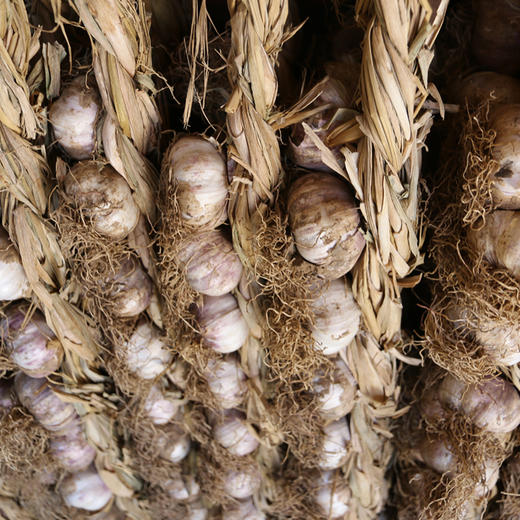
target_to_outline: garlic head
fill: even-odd
[[[93,468],[67,475],[61,484],[60,491],[65,502],[68,506],[83,509],[90,511],[97,511],[105,507],[112,498],[113,494]]]
[[[247,390],[246,376],[236,359],[229,356],[223,359],[210,360],[206,368],[205,375],[209,389],[217,400],[223,409],[227,409],[237,407],[242,401]]]
[[[24,269],[21,260],[20,256],[10,240],[6,231],[0,227],[0,278],[2,282],[0,285],[0,301],[11,301],[23,298],[29,298],[31,293],[31,289]]]
[[[244,456],[250,454],[258,447],[259,443],[257,439],[253,434],[246,421],[244,414],[235,410],[229,410],[220,417],[213,429],[214,439],[222,446],[227,449],[233,454],[239,456]]]

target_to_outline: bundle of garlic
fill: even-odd
[[[500,466],[511,450],[511,433],[520,425],[520,395],[512,384],[502,379],[490,379],[477,384],[469,385],[449,374],[444,374],[433,376],[441,379],[436,382],[426,378],[424,382],[427,386],[417,407],[406,421],[404,428],[412,433],[404,442],[400,451],[401,476],[401,507],[404,519],[420,514],[428,514],[427,518],[453,518],[468,519],[480,516],[484,510],[498,480]],[[410,489],[411,478],[421,482],[420,491]]]

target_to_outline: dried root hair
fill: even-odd
[[[129,339],[129,334],[136,322],[136,318],[122,318],[117,316],[117,303],[109,296],[117,287],[117,282],[114,277],[130,259],[139,260],[138,254],[129,244],[127,240],[117,241],[109,237],[101,235],[94,230],[80,208],[75,208],[67,199],[65,194],[61,193],[63,201],[53,215],[59,230],[61,248],[71,270],[71,281],[80,288],[82,296],[81,305],[96,321],[104,336],[106,346]]]
[[[430,357],[439,365],[465,381],[474,383],[497,372],[498,359],[505,353],[496,348],[492,355],[480,346],[470,330],[484,330],[491,324],[495,327],[509,327],[516,322],[520,311],[520,283],[507,270],[495,267],[483,259],[468,242],[467,233],[469,229],[478,230],[483,224],[487,215],[494,209],[491,193],[493,177],[499,166],[491,157],[491,149],[495,135],[493,131],[486,128],[488,104],[484,103],[475,112],[468,114],[466,124],[461,143],[456,143],[453,134],[447,152],[452,151],[461,145],[465,156],[455,153],[456,159],[446,161],[431,211],[433,235],[431,250],[435,271],[431,276],[434,283],[432,301],[425,319],[423,347],[427,349]],[[450,315],[450,308],[455,304],[466,313],[470,327],[455,327],[456,318]],[[459,119],[459,124],[455,123],[452,135],[461,124]]]
[[[484,431],[477,427],[463,414],[445,408],[445,416],[440,419],[423,418],[417,405],[403,417],[397,429],[395,437],[400,440],[397,464],[397,505],[400,511],[399,519],[442,520],[466,519],[470,507],[485,510],[488,497],[476,497],[474,503],[467,499],[475,495],[476,486],[484,485],[485,468],[491,463],[499,467],[511,452],[513,445],[508,434],[495,434]],[[440,439],[452,452],[457,463],[457,472],[452,478],[438,473],[423,464],[418,456],[418,448],[425,439]],[[416,393],[418,398],[431,391],[432,386],[440,379],[439,372],[433,371],[418,387],[423,390]]]
[[[520,520],[520,454],[517,452],[507,461],[501,469],[500,476],[500,481],[501,489],[497,499],[494,510],[490,515],[486,516],[486,520],[497,519]]]

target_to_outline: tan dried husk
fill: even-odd
[[[92,39],[93,66],[99,91],[107,114],[104,125],[103,146],[111,164],[126,180],[136,195],[136,200],[143,214],[153,222],[155,214],[155,194],[157,178],[154,168],[145,156],[156,144],[160,120],[153,96],[155,89],[152,78],[151,45],[149,33],[149,18],[143,0],[133,3],[129,0],[116,1],[88,0],[70,0],[70,4],[77,12],[82,23]]]
[[[434,86],[428,84],[428,69],[433,57],[432,46],[441,27],[448,1],[437,2],[434,12],[428,2],[395,0],[387,1],[358,0],[356,7],[358,19],[365,28],[361,77],[361,116],[357,119],[364,136],[359,143],[357,168],[347,170],[361,204],[360,208],[366,221],[369,240],[361,259],[353,270],[355,296],[363,312],[367,326],[374,336],[384,344],[395,345],[401,341],[401,285],[411,285],[418,280],[406,280],[423,259],[420,249],[423,237],[419,204],[420,199],[419,184],[422,150],[426,136],[432,124],[432,111],[422,106],[430,94],[440,101]]]
[[[497,359],[502,354],[500,344],[492,356],[479,345],[471,333],[471,328],[479,329],[489,322],[499,330],[501,326],[506,330],[517,321],[520,310],[520,284],[507,270],[494,267],[483,258],[468,241],[467,230],[478,230],[483,224],[487,214],[494,210],[491,193],[493,177],[499,166],[490,153],[496,133],[487,125],[489,107],[487,100],[475,111],[466,113],[452,123],[451,136],[446,144],[445,155],[451,157],[440,172],[439,183],[431,210],[432,218],[431,225],[434,231],[431,246],[431,254],[435,265],[433,293],[433,299],[425,319],[423,345],[436,363],[465,381],[476,382],[497,372],[499,363]],[[467,330],[457,328],[448,311],[455,302],[467,315]],[[458,143],[461,126],[463,131]]]

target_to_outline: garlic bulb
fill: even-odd
[[[163,486],[164,490],[173,498],[178,501],[190,501],[196,498],[200,495],[200,487],[192,475],[182,476],[180,475],[166,481]]]
[[[495,0],[491,3],[487,0],[478,0],[473,3],[474,22],[471,46],[474,56],[479,64],[485,68],[513,76],[517,76],[520,71],[520,64],[518,58],[520,51],[520,40],[518,36],[520,21],[520,10],[517,0]]]
[[[160,434],[157,439],[157,444],[161,451],[161,456],[170,462],[177,463],[184,459],[189,453],[191,445],[191,441],[189,436],[185,430],[178,425],[173,424],[160,430]]]
[[[121,349],[126,357],[128,369],[143,379],[153,379],[166,370],[173,357],[163,341],[159,329],[145,321],[141,321],[132,335],[129,341],[118,347]]]
[[[457,458],[451,450],[442,439],[438,438],[436,439],[424,439],[420,446],[419,451],[421,458],[425,464],[436,471],[441,474],[446,474],[451,477],[453,477],[457,470]]]
[[[361,318],[361,312],[353,297],[349,282],[343,279],[339,279],[329,282],[311,304],[314,322],[312,326],[312,333],[315,348],[328,356],[334,355],[347,347],[358,332]]]
[[[488,379],[477,385],[466,385],[449,374],[444,378],[439,387],[438,394],[441,401],[467,415],[476,426],[490,432],[499,433],[505,433],[513,431],[520,423],[520,396],[512,384],[500,379]]]
[[[345,182],[328,173],[311,173],[298,178],[291,186],[288,199],[288,208],[290,226],[294,237],[297,250],[304,259],[320,266],[323,275],[330,279],[337,279],[352,269],[365,246],[365,240],[360,229],[360,218],[356,203]]]
[[[64,184],[65,192],[72,200],[75,205],[82,210],[85,215],[89,217],[95,230],[100,234],[118,240],[125,238],[136,226],[141,213],[134,200],[130,188],[125,179],[110,166],[93,161],[79,162],[72,168],[65,178]]]
[[[0,301],[11,301],[23,298],[30,298],[31,291],[27,277],[21,262],[19,254],[10,240],[6,231],[0,227],[0,278],[2,282],[0,285]]]
[[[151,279],[143,269],[140,262],[132,256],[122,263],[121,269],[110,278],[104,284],[108,292],[107,296],[112,305],[113,311],[115,316],[123,318],[137,316],[147,308],[150,303],[153,289]]]
[[[37,311],[31,316],[27,316],[28,306],[18,306],[7,311],[6,316],[0,323],[0,333],[9,355],[9,359],[28,375],[35,378],[44,377],[56,371],[61,364],[64,355],[62,345],[48,326],[43,315]]]
[[[260,511],[256,507],[252,500],[247,500],[245,501],[241,501],[234,504],[223,510],[222,518],[228,520],[265,520],[266,516]]]
[[[482,253],[485,259],[492,264],[509,270],[513,276],[520,279],[520,212],[512,211],[498,210],[486,216],[485,224],[480,230],[468,230],[468,239],[478,253]]]
[[[94,469],[89,469],[70,474],[63,480],[60,489],[61,494],[66,504],[71,507],[79,508],[91,511],[96,511],[106,506],[112,498],[112,493]]]
[[[520,104],[514,105],[502,105],[494,108],[490,116],[490,126],[497,132],[492,147],[492,157],[498,162],[498,169],[494,175],[492,190],[493,205],[498,208],[511,210],[520,209],[520,135]]]
[[[216,351],[222,353],[229,353],[238,350],[245,342],[249,334],[249,328],[245,320],[234,296],[230,294],[220,296],[206,296],[204,297],[202,306],[197,309],[197,318],[205,344],[212,348]]]
[[[327,471],[322,474],[318,480],[318,484],[315,493],[315,500],[324,516],[331,519],[335,519],[342,518],[346,515],[350,508],[351,492],[346,480],[339,477],[335,477],[333,472]]]
[[[477,105],[487,100],[491,97],[498,103],[520,103],[520,81],[507,75],[486,71],[474,73],[467,77],[454,93],[463,105],[466,101],[471,105]]]
[[[54,457],[64,469],[70,472],[75,472],[84,469],[89,466],[94,459],[96,452],[94,448],[88,443],[83,432],[81,424],[79,420],[69,423],[65,429],[58,432],[51,436],[50,443],[50,448]]]
[[[73,405],[62,401],[52,389],[45,379],[34,379],[20,372],[15,378],[15,390],[20,401],[43,427],[50,431],[59,431],[64,429],[71,421],[75,420],[78,416]]]
[[[319,410],[321,416],[326,420],[337,420],[343,417],[349,413],[353,407],[356,388],[356,383],[354,378],[349,369],[343,360],[339,359],[335,362],[336,368],[333,374],[333,380],[323,377],[316,378],[313,384],[313,391],[318,394]]]
[[[187,516],[187,520],[206,520],[208,517],[208,512],[207,508],[203,505],[201,501],[197,501],[189,504],[186,512]]]
[[[475,339],[483,348],[488,356],[498,364],[508,366],[514,365],[520,362],[520,323],[516,323],[506,319],[497,313],[496,317],[490,317],[478,312],[473,312],[461,302],[457,301],[453,301],[451,305],[446,309],[445,314],[451,322],[456,330]]]
[[[0,413],[7,412],[16,405],[16,401],[13,395],[13,386],[11,382],[12,381],[0,380]]]
[[[186,270],[186,278],[189,284],[197,291],[205,295],[214,296],[221,296],[230,292],[238,286],[242,272],[242,265],[238,256],[235,252],[231,243],[220,230],[212,230],[193,234],[184,241],[178,256],[179,260],[184,266]]]
[[[227,409],[236,407],[241,403],[247,390],[246,377],[237,360],[233,358],[228,357],[224,359],[209,360],[205,373],[209,389],[217,400],[222,408]]]
[[[215,228],[226,221],[227,217],[226,209],[228,192],[226,164],[223,158],[214,145],[204,138],[197,136],[188,136],[181,138],[171,146],[167,152],[163,168],[167,168],[170,173],[169,178],[174,180],[177,186],[177,200],[182,217],[186,223],[194,227],[208,227]]]
[[[100,101],[98,93],[92,88],[87,88],[84,75],[76,79],[72,84],[65,88],[59,98],[53,102],[49,111],[49,121],[51,122],[56,140],[72,159],[87,159],[93,154],[96,143],[96,125],[100,110]]]
[[[235,410],[231,410],[224,413],[213,429],[214,439],[221,445],[227,449],[233,454],[239,456],[245,456],[252,452],[257,448],[259,443],[257,439],[253,434],[245,419],[245,415]]]
[[[259,470],[256,465],[252,465],[244,469],[227,471],[224,481],[224,489],[231,497],[239,499],[245,499],[257,492],[261,484],[261,478]]]
[[[324,427],[324,434],[322,450],[318,463],[320,468],[327,470],[336,469],[344,464],[348,455],[347,444],[350,440],[350,433],[348,425],[345,419],[342,419],[329,424]]]
[[[144,410],[147,416],[151,419],[153,424],[160,425],[168,423],[175,415],[179,409],[179,405],[175,400],[167,398],[163,393],[158,385],[153,385],[150,390],[144,404]]]

